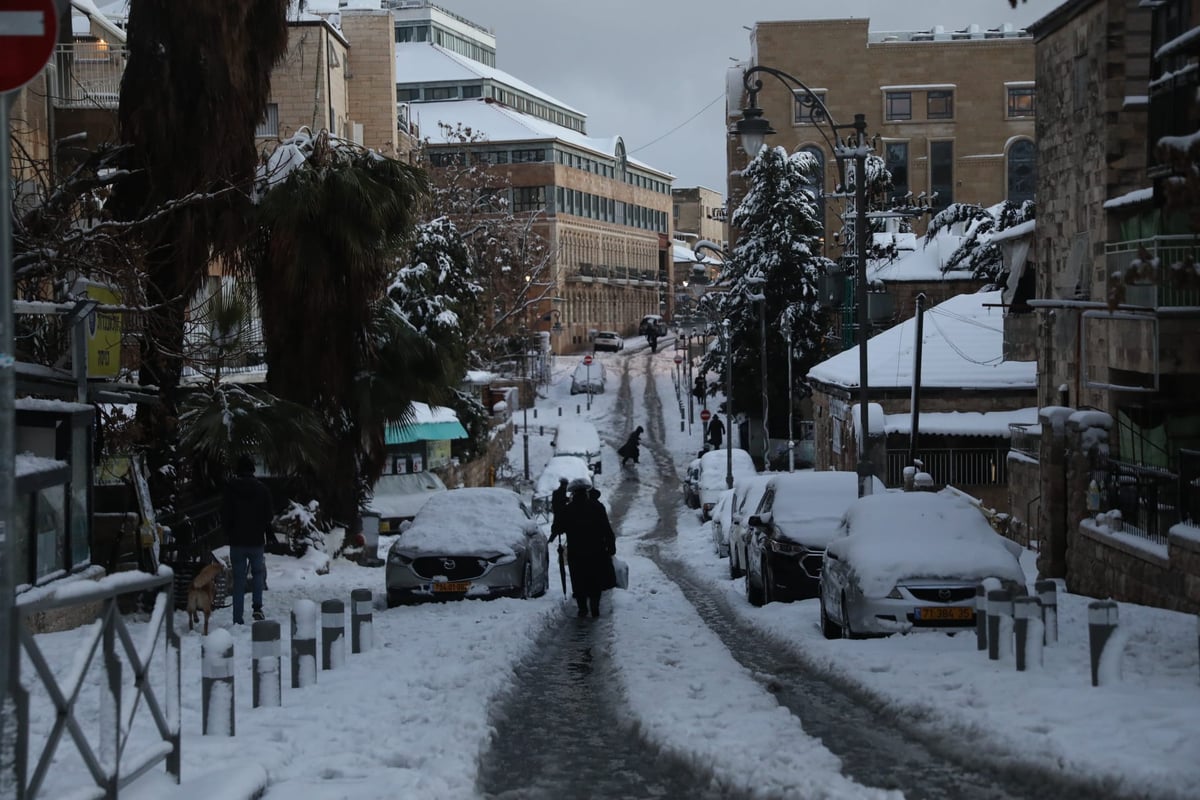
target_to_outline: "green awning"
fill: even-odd
[[[448,421],[420,422],[403,425],[396,423],[389,423],[385,430],[385,445],[398,445],[412,443],[420,441],[441,441],[468,438],[468,433],[458,420]]]

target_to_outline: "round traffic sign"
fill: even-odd
[[[0,11],[0,93],[14,91],[22,87],[40,73],[53,55],[58,33],[58,19],[54,0],[7,0]]]
[[[674,357],[674,363],[677,365],[682,363],[683,359],[682,355],[676,354]]]
[[[701,414],[700,412],[700,417],[703,422],[708,422],[711,417],[711,412],[707,409],[702,409]]]
[[[593,361],[593,357],[589,354],[584,356],[583,361],[584,365],[591,365]]]

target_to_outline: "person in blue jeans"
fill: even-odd
[[[253,620],[265,619],[262,609],[263,591],[265,584],[265,566],[264,547],[273,517],[273,501],[269,488],[254,476],[254,461],[243,455],[237,461],[235,477],[226,484],[222,500],[222,522],[230,549],[233,574],[232,602],[233,624],[243,624],[247,569],[251,576]]]

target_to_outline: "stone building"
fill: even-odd
[[[1200,128],[1195,98],[1198,55],[1195,3],[1179,0],[1147,5],[1136,0],[1069,0],[1030,27],[1036,42],[1037,86],[1043,107],[1061,111],[1037,117],[1039,210],[1035,225],[1034,294],[1024,315],[1014,304],[1009,322],[1033,315],[1038,363],[1039,423],[1020,434],[1021,446],[1011,457],[1013,527],[1040,544],[1039,572],[1066,579],[1069,589],[1084,594],[1192,611],[1200,610],[1200,540],[1197,480],[1200,475],[1200,353],[1194,345],[1200,322],[1200,285],[1195,268],[1195,191],[1172,194],[1195,169],[1195,156],[1170,145]]]
[[[706,240],[712,242],[722,249],[726,249],[728,242],[726,211],[720,192],[701,186],[672,189],[673,217],[674,237],[692,243],[698,240]]]
[[[748,66],[771,67],[792,75],[820,97],[835,123],[849,125],[857,113],[866,115],[867,133],[892,172],[897,202],[935,194],[935,210],[957,201],[989,206],[1006,199],[1019,201],[1033,198],[1035,94],[1033,37],[1008,24],[992,30],[973,25],[957,32],[939,27],[924,31],[883,32],[870,30],[869,18],[756,22],[750,34],[751,58],[729,72],[726,115],[731,126],[739,119],[748,99],[739,73]],[[828,140],[829,122],[820,116],[815,125],[794,89],[766,74],[756,74],[763,83],[757,102],[777,133],[769,143],[791,151],[810,150],[825,166],[825,193],[834,193],[839,172]],[[745,166],[747,156],[732,138],[726,148],[731,176],[727,194],[733,209],[745,191],[733,172]],[[831,235],[841,230],[838,201],[825,202],[826,249],[831,258],[839,255]]]

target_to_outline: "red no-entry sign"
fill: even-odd
[[[52,56],[57,38],[58,22],[54,0],[6,0],[0,10],[0,94],[19,89],[41,72]]]
[[[702,409],[700,416],[702,422],[708,422],[711,417],[711,412],[707,409]]]
[[[590,355],[585,355],[582,362],[586,365],[591,365],[593,361],[593,357]]]
[[[677,366],[683,362],[683,358],[682,355],[675,354],[674,358],[674,362]]]

